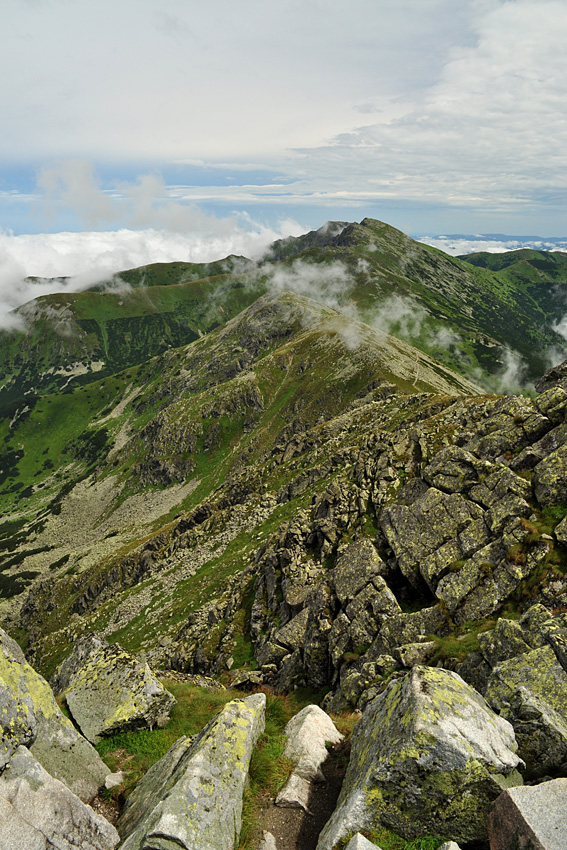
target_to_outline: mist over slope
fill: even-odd
[[[367,218],[358,225],[332,221],[312,233],[275,242],[261,262],[232,256],[211,264],[174,263],[153,265],[124,272],[105,283],[82,292],[43,296],[19,308],[11,315],[11,328],[0,332],[0,405],[11,406],[26,393],[41,394],[85,384],[143,361],[171,347],[186,344],[232,317],[265,292],[293,291],[311,298],[369,326],[402,339],[490,390],[511,390],[530,385],[547,367],[561,360],[567,267],[561,253],[523,252],[507,265],[503,254],[498,261],[454,258],[414,241],[392,227]]]

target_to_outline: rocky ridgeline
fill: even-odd
[[[418,664],[443,662],[484,693],[495,667],[522,654],[551,652],[558,665],[566,621],[567,583],[564,572],[567,519],[563,519],[567,500],[567,390],[552,385],[534,400],[517,397],[449,398],[414,396],[396,404],[404,412],[400,427],[387,427],[388,414],[379,400],[356,406],[335,423],[290,435],[274,448],[272,464],[297,463],[297,475],[277,492],[261,497],[266,514],[312,488],[311,506],[300,509],[261,545],[242,574],[228,581],[224,593],[192,614],[180,631],[163,646],[150,651],[160,663],[191,672],[218,673],[230,666],[237,613],[252,590],[250,633],[257,669],[237,672],[235,682],[265,683],[285,692],[297,686],[332,687],[325,706],[333,710],[361,708],[380,692],[388,678]],[[232,481],[232,500],[199,508],[187,519],[181,520],[166,546],[168,565],[196,553],[201,535],[213,538],[222,510],[230,512],[254,498],[254,486],[246,490],[246,471]],[[447,658],[442,647],[479,631],[475,652]],[[218,635],[212,651],[207,651],[212,630]],[[366,436],[358,438],[361,422]]]

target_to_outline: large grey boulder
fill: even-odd
[[[567,845],[567,779],[561,778],[536,785],[512,788],[507,790],[496,800],[488,818],[488,829],[491,850],[509,850],[516,847],[522,850],[564,850]]]
[[[58,687],[64,687],[64,694],[68,708],[81,731],[92,743],[96,743],[103,737],[119,732],[165,725],[176,699],[160,683],[150,669],[147,663],[136,658],[118,645],[109,645],[101,639],[89,635],[78,641],[72,654],[62,665],[53,680]]]
[[[232,700],[193,740],[181,738],[173,745],[165,756],[150,769],[129,798],[117,825],[124,842],[120,850],[153,850],[172,847],[188,850],[233,850],[240,832],[243,796],[252,751],[264,728],[266,698],[264,694],[255,694],[243,700]]]
[[[113,850],[119,842],[119,835],[111,824],[85,804],[62,783],[49,775],[29,751],[21,745],[13,756],[8,767],[0,778],[0,847],[6,850],[77,850]]]
[[[344,737],[336,728],[329,715],[316,705],[308,705],[288,722],[285,729],[287,739],[283,755],[292,761],[294,769],[286,784],[276,797],[276,805],[302,808],[307,811],[313,782],[324,782],[325,778],[320,768],[328,756],[326,743],[339,743]]]
[[[331,850],[340,839],[358,830],[385,826],[407,838],[414,838],[423,834],[452,835],[456,840],[465,842],[486,839],[486,812],[503,788],[523,781],[516,769],[521,762],[515,751],[516,745],[511,725],[491,711],[482,697],[466,684],[457,674],[437,668],[415,667],[410,673],[394,682],[368,706],[353,732],[351,757],[335,813],[321,832],[317,850]]]
[[[539,774],[558,768],[567,760],[567,675],[550,646],[544,646],[514,657],[495,666],[489,679],[485,695],[489,704],[513,725],[521,758],[525,761],[529,771]]]
[[[20,744],[28,747],[47,772],[64,783],[84,802],[91,801],[110,772],[90,743],[77,732],[70,720],[63,715],[48,684],[27,662],[18,644],[0,629],[0,720],[1,728],[0,751],[0,772],[10,762],[10,758]]]

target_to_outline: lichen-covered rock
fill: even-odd
[[[90,656],[108,646],[107,641],[93,633],[88,633],[77,640],[70,655],[69,655],[62,661],[51,678],[49,683],[55,695],[61,695],[70,685],[72,680],[87,662]]]
[[[531,786],[516,787],[508,789],[496,800],[488,817],[488,829],[491,850],[509,850],[517,847],[523,850],[564,850],[566,845],[567,827],[567,779],[562,778]]]
[[[103,817],[86,805],[61,782],[49,775],[29,751],[21,745],[12,758],[9,767],[0,778],[0,809],[4,814],[0,821],[0,847],[12,850],[50,850],[57,847],[66,850],[113,850],[119,842],[119,835],[113,826]]]
[[[325,778],[320,768],[327,757],[326,743],[337,744],[343,739],[343,735],[337,730],[329,715],[316,705],[308,705],[289,721],[285,728],[286,742],[284,754],[294,765],[293,771],[286,784],[276,797],[276,804],[282,806],[300,807],[307,811],[312,782],[324,782]]]
[[[72,656],[57,674],[57,680],[66,683],[64,694],[69,709],[74,719],[86,738],[95,744],[103,736],[121,731],[165,725],[176,699],[161,685],[145,661],[140,661],[117,645],[110,646],[105,642],[88,636],[86,641],[79,641],[73,653],[79,659],[76,663]]]
[[[331,580],[341,605],[346,606],[372,579],[381,575],[385,568],[384,564],[370,540],[364,538],[350,544],[337,560],[337,564],[331,574]]]
[[[434,641],[424,641],[422,642],[416,642],[399,646],[394,651],[394,658],[399,661],[402,666],[407,668],[425,664],[434,653],[438,644]]]
[[[449,493],[460,493],[467,490],[479,481],[479,476],[492,468],[490,463],[457,446],[448,446],[437,453],[433,459],[423,471],[423,477],[431,486]]]
[[[567,674],[559,663],[550,646],[544,646],[498,664],[493,670],[489,680],[485,695],[489,704],[513,725],[518,743],[518,751],[531,773],[539,774],[557,768],[567,760]]]
[[[481,519],[483,515],[482,508],[457,493],[448,494],[431,487],[425,494],[408,507],[404,505],[392,505],[383,509],[380,518],[381,528],[398,561],[401,571],[411,583],[418,587],[421,581],[420,564],[422,560],[448,542],[456,538],[471,522]]]
[[[515,752],[516,745],[512,725],[493,713],[482,698],[455,673],[435,668],[416,667],[404,677],[395,681],[367,707],[353,734],[351,758],[335,812],[321,833],[317,850],[330,850],[342,837],[360,829],[383,825],[410,839],[422,834],[452,835],[456,840],[471,841],[486,838],[485,816],[491,803],[504,787],[522,782],[516,768],[522,763]]]
[[[541,603],[537,603],[526,610],[519,620],[518,623],[521,628],[524,639],[532,649],[545,645],[547,641],[547,637],[546,633],[548,624],[552,618],[551,612]]]
[[[27,662],[19,646],[4,631],[0,629],[0,720],[2,728],[2,736],[0,748],[0,770],[8,764],[11,756],[20,744],[28,746],[47,772],[61,781],[82,800],[86,802],[92,800],[110,772],[95,750],[76,730],[70,720],[62,714],[47,683]]]
[[[489,631],[479,634],[478,639],[482,655],[491,667],[505,660],[530,651],[530,647],[525,641],[521,627],[517,622],[503,618],[499,618],[494,628]]]
[[[190,850],[233,850],[240,832],[242,808],[242,798],[253,748],[263,731],[266,699],[264,694],[255,694],[243,700],[233,700],[192,740],[183,738],[178,740],[163,758],[150,769],[129,798],[117,826],[124,841],[120,850],[148,850],[152,848],[173,846]]]
[[[454,572],[450,572],[441,579],[435,591],[436,595],[453,615],[454,622],[459,625],[469,621],[477,621],[497,611],[503,602],[522,581],[534,571],[540,561],[544,559],[548,552],[547,541],[538,542],[530,551],[525,559],[517,563],[507,559],[506,547],[500,538],[478,551]]]
[[[533,484],[536,497],[540,505],[553,505],[567,502],[567,445],[563,445],[550,454],[534,467]]]

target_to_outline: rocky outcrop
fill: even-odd
[[[232,701],[193,740],[181,738],[170,749],[166,755],[151,768],[128,799],[125,809],[118,822],[118,829],[123,840],[122,850],[149,850],[158,846],[172,846],[194,850],[233,850],[240,832],[243,794],[253,747],[264,730],[265,694],[256,694],[245,699]]]
[[[513,725],[518,743],[519,754],[526,763],[529,772],[540,776],[557,769],[567,762],[567,674],[558,661],[552,647],[546,645],[515,656],[496,665],[490,676],[486,692],[488,703]]]
[[[9,765],[0,778],[0,846],[12,850],[50,850],[55,847],[70,850],[113,850],[119,842],[119,835],[111,824],[85,804],[62,783],[48,774],[41,765],[25,747],[19,746],[13,756]]]
[[[456,674],[434,668],[416,667],[402,678],[395,681],[368,706],[353,733],[351,757],[336,811],[322,831],[317,850],[330,850],[344,836],[357,830],[382,825],[410,839],[425,834],[451,835],[457,840],[467,842],[486,838],[486,815],[491,803],[505,787],[523,782],[517,770],[522,763],[517,755],[513,730],[509,723],[492,712],[479,694],[464,683]]]
[[[275,801],[276,805],[302,808],[307,812],[313,783],[326,782],[321,768],[327,757],[327,744],[338,744],[344,737],[336,728],[329,715],[316,705],[309,705],[304,708],[287,723],[284,733],[287,737],[284,754],[294,765],[293,771],[284,787],[278,794]]]
[[[87,739],[95,743],[103,736],[123,731],[166,725],[175,699],[158,681],[145,661],[140,661],[117,645],[112,646],[93,635],[88,635],[77,642],[74,652],[60,667],[53,680],[57,688],[62,688],[67,705],[75,721]]]
[[[564,850],[567,833],[567,779],[561,778],[534,786],[517,787],[508,789],[496,800],[488,817],[488,829],[491,850],[506,850],[517,847],[523,850]]]
[[[60,781],[85,802],[92,800],[110,772],[90,743],[78,733],[71,722],[62,714],[46,681],[27,663],[19,646],[4,631],[0,629],[0,718],[2,733],[0,744],[0,771],[7,766],[20,745],[27,746],[46,771]]]

